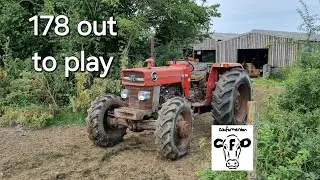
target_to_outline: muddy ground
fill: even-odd
[[[206,155],[210,150],[210,145],[204,145],[199,141],[204,138],[206,143],[210,143],[210,127],[212,120],[210,114],[196,115],[193,136],[190,154],[185,157],[177,161],[169,161],[158,158],[154,141],[153,132],[147,131],[140,133],[134,133],[128,132],[124,141],[114,147],[105,149],[94,146],[89,140],[84,126],[65,126],[49,128],[41,130],[28,130],[4,128],[0,128],[0,179],[17,179],[21,180],[28,179],[130,179],[183,179],[187,180],[192,179],[197,179],[195,173],[197,170],[210,167],[210,158]],[[268,95],[278,91],[280,89],[273,87],[260,87],[254,86],[254,100],[258,102],[258,108],[259,112],[265,111]]]

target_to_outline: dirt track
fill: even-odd
[[[84,126],[75,126],[57,127],[34,131],[29,131],[18,129],[0,128],[0,179],[183,179],[187,180],[192,179],[196,179],[195,172],[197,170],[210,167],[209,159],[206,154],[211,148],[207,145],[201,149],[199,145],[200,139],[204,138],[210,143],[210,126],[212,120],[210,114],[204,114],[195,118],[195,122],[194,131],[190,154],[178,161],[170,161],[161,159],[156,156],[156,148],[154,144],[153,132],[147,131],[140,133],[134,133],[128,132],[123,142],[111,148],[104,149],[93,146],[89,140]],[[278,90],[271,88],[259,87],[255,87],[254,95],[255,100],[259,102],[259,111],[261,112],[265,106],[267,97],[266,94]]]

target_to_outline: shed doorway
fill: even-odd
[[[214,50],[203,50],[201,51],[195,51],[194,57],[200,61],[198,62],[214,63],[216,62],[216,51]]]
[[[264,65],[268,63],[268,49],[238,49],[238,63],[244,64],[245,63],[250,63],[255,66],[256,69],[262,69]]]

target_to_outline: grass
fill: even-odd
[[[289,83],[287,82],[289,81],[280,79],[275,78],[271,78],[267,79],[263,78],[254,78],[256,79],[252,79],[253,83],[254,84],[262,86],[285,86]]]
[[[216,180],[214,179],[221,180],[228,180],[232,179],[241,180],[246,180],[247,178],[247,172],[243,171],[236,172],[232,171],[224,171],[216,172],[209,170],[200,170],[202,171],[197,171],[196,174],[198,176],[199,180]]]
[[[83,112],[72,112],[72,110],[64,110],[49,121],[49,122],[45,125],[50,127],[52,126],[69,125],[83,125],[85,124],[85,120],[86,114]]]

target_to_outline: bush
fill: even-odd
[[[290,110],[291,111],[296,110],[303,113],[314,110],[320,108],[320,69],[309,69],[299,73],[298,74],[295,79],[291,81],[284,92],[280,97],[280,99],[279,103],[282,109]]]
[[[88,73],[76,73],[77,94],[71,100],[72,107],[74,112],[82,111],[86,111],[90,106],[91,102],[98,96],[102,93],[108,93],[119,94],[121,90],[121,85],[120,80],[108,79],[101,79],[97,78],[92,81],[92,76]]]
[[[304,70],[300,67],[296,65],[292,66],[286,66],[280,69],[275,75],[271,76],[271,79],[286,81],[291,80],[296,78],[299,73],[303,71]]]
[[[26,127],[36,128],[40,128],[46,125],[54,116],[54,111],[51,109],[47,109],[42,107],[32,106],[28,108],[6,108],[4,113],[0,118],[0,125],[3,126],[7,126],[20,125]]]
[[[304,52],[302,53],[300,58],[299,65],[304,68],[313,68],[320,69],[320,59],[319,61],[320,57],[320,47],[318,46],[314,52]]]
[[[7,76],[9,83],[7,87],[7,94],[3,95],[2,104],[5,106],[26,106],[32,104],[46,105],[52,106],[56,108],[64,105],[69,103],[69,95],[73,89],[71,83],[67,82],[64,77],[51,74],[37,73],[26,71],[24,71],[19,74],[19,77],[14,80],[10,80],[13,77]]]
[[[8,82],[5,81],[6,75],[7,77],[7,72],[0,67],[0,100],[4,98],[7,92],[5,88],[8,83]]]
[[[285,91],[281,93],[279,97],[275,97],[269,104],[267,112],[261,116],[258,140],[258,170],[260,179],[320,179],[320,163],[319,159],[320,149],[320,120],[320,58],[320,52],[313,53],[303,53],[299,62],[299,66],[285,68],[278,74],[278,78],[284,79],[288,82]]]
[[[320,69],[312,68],[305,68],[292,72],[284,70],[285,74],[289,79],[288,84],[285,90],[269,104],[267,112],[261,116],[260,123],[258,145],[258,167],[259,177],[269,179],[320,179],[320,162],[318,161],[320,152],[320,145],[317,143],[320,139],[320,96]]]
[[[259,177],[270,179],[315,179],[311,177],[320,176],[320,170],[317,168],[320,167],[320,163],[317,159],[320,152],[320,145],[317,143],[320,139],[320,122],[318,121],[320,118],[320,109],[305,114],[295,111],[288,111],[280,109],[277,105],[273,106],[269,108],[266,114],[261,117],[261,127],[259,128],[258,151],[258,167]]]
[[[39,74],[37,74],[29,72],[23,72],[19,75],[21,76],[20,78],[10,82],[9,88],[10,90],[6,97],[3,101],[4,104],[8,106],[25,106],[29,104],[33,104],[44,101],[41,97],[43,97],[45,93],[45,91],[42,85],[43,83],[40,78]]]

